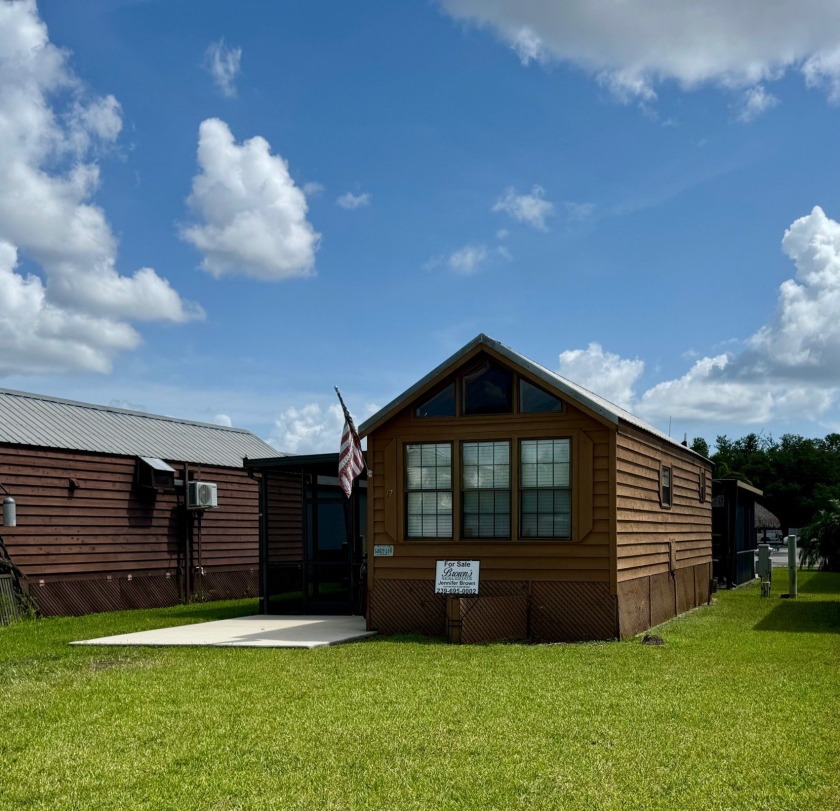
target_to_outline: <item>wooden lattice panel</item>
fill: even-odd
[[[368,627],[384,634],[415,633],[427,635],[444,635],[446,628],[446,602],[443,596],[434,594],[434,583],[430,580],[396,580],[378,579],[368,598]]]
[[[459,599],[460,629],[460,641],[464,644],[470,644],[486,642],[524,640],[528,637],[528,596],[522,594],[511,596],[483,596]]]
[[[30,583],[30,595],[34,600],[40,612],[46,616],[82,615],[89,613],[118,610],[126,608],[121,599],[119,582],[113,579],[109,580],[103,578],[95,580],[73,580],[51,581]]]

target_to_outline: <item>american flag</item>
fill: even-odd
[[[365,470],[366,466],[361,447],[361,442],[352,419],[337,387],[336,392],[341,403],[345,419],[341,440],[339,459],[339,482],[347,497],[351,496],[353,481]]]

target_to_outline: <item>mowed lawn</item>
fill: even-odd
[[[802,573],[797,601],[779,599],[787,580],[779,571],[772,597],[763,600],[754,587],[716,594],[714,603],[657,628],[665,646],[642,646],[641,640],[573,645],[499,645],[460,647],[429,639],[382,639],[317,650],[68,647],[71,640],[248,613],[256,607],[249,601],[22,623],[0,630],[0,809],[720,809],[827,810],[840,808],[840,574]]]

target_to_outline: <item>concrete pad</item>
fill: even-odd
[[[366,631],[364,618],[355,616],[296,616],[255,615],[244,617],[178,626],[74,642],[73,645],[103,645],[192,646],[312,648],[363,639],[375,635],[376,631]]]

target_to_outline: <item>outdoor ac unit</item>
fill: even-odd
[[[217,485],[213,483],[198,481],[189,481],[187,491],[187,509],[194,510],[201,510],[211,508],[216,508],[218,505],[217,492]]]

